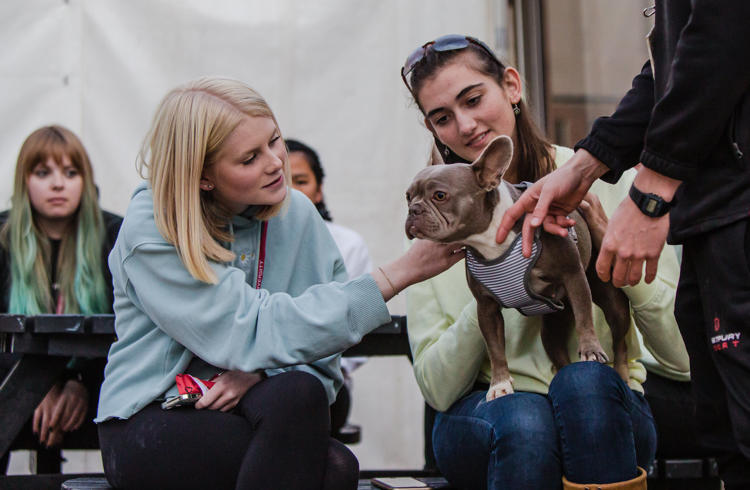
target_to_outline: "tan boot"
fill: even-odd
[[[643,490],[647,489],[646,473],[643,468],[638,467],[638,477],[628,481],[605,484],[584,484],[572,483],[563,476],[563,486],[564,490]]]

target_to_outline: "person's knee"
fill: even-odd
[[[350,449],[341,443],[331,438],[329,446],[324,486],[324,490],[352,489],[357,487],[359,476],[359,464],[357,459]]]
[[[263,392],[260,402],[254,398],[247,400],[251,403],[260,403],[265,417],[277,417],[286,418],[296,414],[303,414],[310,419],[316,419],[316,414],[323,418],[328,419],[328,399],[322,383],[314,376],[308,373],[300,371],[289,371],[271,377],[265,380],[261,384],[266,386],[258,386]],[[254,410],[250,409],[249,413]]]
[[[625,397],[627,387],[611,367],[597,362],[587,361],[589,362],[576,362],[564,367],[559,371],[550,384],[549,395],[553,402],[571,398],[585,398],[607,396]]]
[[[494,446],[520,452],[526,454],[539,456],[547,453],[556,451],[558,446],[558,436],[553,414],[551,408],[548,403],[540,403],[538,399],[526,398],[521,398],[515,401],[512,411],[512,416],[508,416],[507,409],[499,413],[493,422]]]
[[[311,404],[324,404],[327,408],[328,404],[327,396],[323,385],[319,379],[308,373],[301,371],[290,371],[278,375],[280,380],[282,379],[285,386],[287,395],[297,399],[301,402],[306,401]]]

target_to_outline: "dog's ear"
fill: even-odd
[[[433,142],[431,150],[430,160],[429,158],[428,166],[441,165],[445,163],[439,150],[434,142]]]
[[[503,175],[509,166],[513,155],[513,143],[510,137],[502,135],[492,140],[486,147],[481,154],[472,164],[472,169],[474,172],[479,186],[487,191],[494,189],[500,184]]]

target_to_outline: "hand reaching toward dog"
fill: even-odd
[[[72,379],[62,384],[57,384],[49,391],[35,411],[32,420],[32,431],[38,435],[40,443],[48,447],[56,446],[62,443],[64,433],[78,429],[85,419],[88,402],[88,391],[80,381]]]
[[[578,150],[566,164],[539,180],[526,190],[522,195],[505,213],[497,233],[496,242],[503,243],[517,221],[526,214],[523,225],[523,255],[527,257],[531,255],[532,244],[535,228],[542,226],[546,232],[561,236],[567,236],[567,228],[575,223],[567,217],[580,203],[594,181],[609,170],[606,166],[585,150]]]
[[[234,408],[249,389],[262,380],[261,374],[252,372],[252,373],[235,370],[223,372],[217,379],[215,383],[201,398],[195,405],[195,409],[203,409],[218,410],[224,412],[228,412]]]
[[[461,246],[456,244],[442,244],[426,240],[416,239],[411,247],[401,257],[390,263],[376,269],[373,273],[373,277],[378,285],[385,301],[391,298],[410,285],[426,280],[446,270],[465,257],[465,253]]]

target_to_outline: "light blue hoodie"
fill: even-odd
[[[218,278],[218,284],[207,284],[193,278],[184,266],[174,247],[163,238],[154,221],[152,191],[144,183],[136,189],[109,260],[113,278],[117,341],[110,348],[96,422],[114,418],[126,419],[153,401],[176,393],[175,374],[188,372],[204,379],[224,370],[265,371],[270,376],[289,369],[304,370],[320,378],[332,403],[342,382],[339,352],[360,341],[364,334],[391,319],[377,285],[369,274],[348,281],[342,258],[324,223],[310,201],[299,192],[292,190],[288,210],[269,220],[262,290],[254,289],[261,227],[250,210],[232,220],[233,243],[227,245],[237,256],[232,264],[210,263]]]

